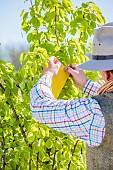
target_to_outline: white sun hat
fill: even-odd
[[[102,71],[113,70],[113,22],[112,22],[105,24],[98,28],[94,29],[94,35],[92,47],[92,53],[88,52],[86,55],[90,58],[90,60],[79,65],[78,67],[85,70],[98,71]]]

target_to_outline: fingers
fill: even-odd
[[[55,56],[54,58],[54,64],[57,64],[58,60],[59,61]]]
[[[61,65],[61,62],[58,60],[56,64],[59,69]]]
[[[74,64],[70,64],[69,66],[65,68],[65,71],[71,73],[74,71],[72,70],[77,70],[78,69],[76,65]]]
[[[56,57],[52,56],[51,56],[49,60],[50,61],[48,62],[53,64],[54,62],[54,58]]]
[[[77,68],[76,64],[70,64],[69,67],[71,67],[73,69],[77,69]]]
[[[55,65],[53,64],[57,65],[58,69],[61,65],[61,63],[56,57],[52,56],[51,56],[49,61],[50,65]]]
[[[60,61],[54,56],[51,56],[49,61],[52,63],[56,64],[58,64],[56,63]]]
[[[67,67],[66,66],[65,71],[71,74],[72,76],[76,73],[78,73],[78,70],[76,70],[70,67]]]

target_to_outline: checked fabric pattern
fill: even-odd
[[[59,100],[55,99],[52,93],[51,88],[52,77],[48,74],[44,74],[39,80],[30,91],[30,106],[33,117],[40,122],[47,125],[55,130],[78,137],[80,139],[90,146],[96,146],[100,145],[105,133],[105,123],[103,115],[101,111],[101,109],[97,101],[95,100],[90,97],[95,95],[100,86],[96,83],[91,80],[88,80],[83,90],[83,94],[84,93],[89,97],[87,98],[83,98],[75,100]]]

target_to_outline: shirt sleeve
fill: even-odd
[[[98,83],[93,81],[89,79],[86,83],[83,89],[83,93],[87,95],[88,97],[92,97],[92,96],[96,95],[97,92],[100,87],[100,83],[99,85]]]
[[[35,86],[31,89],[30,94],[30,105],[33,117],[40,122],[47,125],[48,126],[63,133],[69,134],[77,137],[84,141],[87,144],[91,146],[98,146],[101,142],[104,135],[104,125],[105,127],[104,119],[100,107],[98,103],[95,99],[89,98],[85,98],[74,100],[56,100],[53,95],[51,91],[51,83],[52,79],[50,75],[48,74],[44,74],[46,75],[42,76]]]

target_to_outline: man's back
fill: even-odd
[[[109,92],[98,96],[92,97],[94,98],[98,101],[103,113],[105,120],[105,136],[101,144],[97,147],[87,147],[87,169],[90,170],[113,170],[113,92]]]

